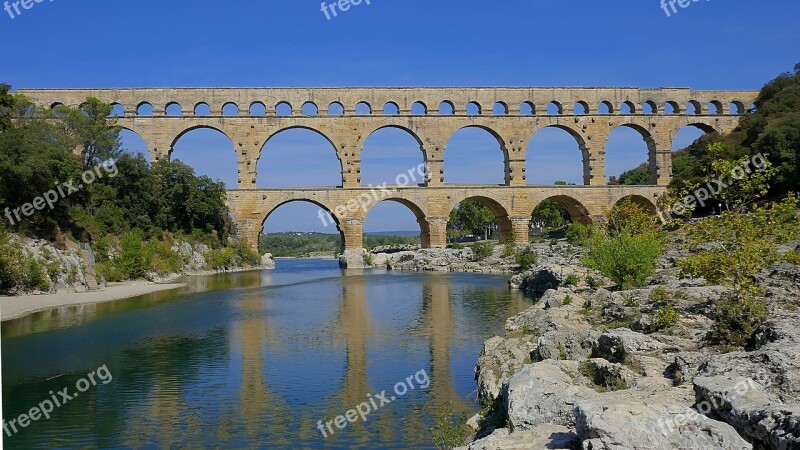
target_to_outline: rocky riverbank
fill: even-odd
[[[583,250],[565,243],[533,246],[540,259],[534,268],[510,279],[510,288],[525,290],[539,298],[533,307],[507,320],[506,335],[486,340],[475,370],[478,392],[485,409],[468,423],[476,430],[471,443],[463,449],[762,449],[792,449],[800,447],[800,267],[782,261],[762,273],[760,281],[766,292],[769,315],[746,350],[725,348],[709,343],[714,303],[729,291],[729,287],[708,285],[704,280],[683,278],[673,262],[683,254],[680,246],[673,242],[644,289],[613,290],[609,281],[578,263]]]

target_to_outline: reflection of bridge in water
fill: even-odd
[[[532,211],[542,200],[551,199],[562,204],[575,221],[588,222],[628,197],[652,210],[657,199],[664,191],[672,176],[672,142],[681,127],[692,126],[707,132],[730,132],[755,99],[757,91],[699,91],[687,89],[588,88],[353,88],[239,89],[211,88],[207,89],[71,89],[19,90],[33,101],[47,107],[62,105],[79,106],[90,96],[120,107],[119,125],[141,135],[154,159],[169,158],[176,141],[187,132],[200,128],[215,129],[225,134],[234,144],[238,165],[238,189],[229,191],[229,203],[243,237],[256,246],[265,219],[279,206],[292,201],[313,202],[331,213],[343,237],[346,250],[359,250],[363,244],[363,227],[368,211],[339,209],[370,191],[361,184],[361,152],[368,137],[381,128],[402,128],[416,139],[427,169],[426,180],[421,186],[400,187],[386,199],[405,205],[418,217],[423,247],[445,247],[448,214],[461,201],[472,197],[487,205],[494,214],[502,237],[513,234],[521,242],[525,241]],[[325,137],[335,150],[341,166],[341,186],[332,188],[256,189],[256,166],[266,142],[284,130],[307,128]],[[471,127],[487,130],[499,143],[505,166],[505,181],[503,186],[445,185],[444,161],[448,139],[459,130]],[[582,152],[584,186],[526,186],[526,146],[536,132],[550,126],[569,132]],[[605,146],[611,133],[620,126],[636,130],[647,145],[650,186],[607,186],[606,179]],[[206,106],[210,113],[204,117],[197,113]],[[383,114],[374,113],[373,107],[383,107]],[[320,107],[327,107],[327,115],[319,115]]]

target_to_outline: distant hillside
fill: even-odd
[[[284,232],[278,233],[261,234],[259,248],[262,254],[269,253],[276,257],[307,257],[311,255],[319,255],[323,254],[334,255],[342,252],[342,243],[340,234],[331,234],[312,232]],[[364,236],[364,248],[371,249],[378,246],[394,244],[406,244],[419,245],[418,232],[389,232],[385,234],[369,233]]]

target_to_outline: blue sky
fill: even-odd
[[[657,0],[505,0],[494,2],[471,0],[372,0],[327,21],[319,0],[254,1],[148,0],[106,2],[83,0],[45,0],[14,18],[0,10],[0,41],[4,42],[0,79],[17,87],[342,86],[590,86],[689,87],[700,89],[757,89],[780,72],[790,70],[798,60],[800,3],[792,0],[761,2],[738,0],[699,1],[668,18]],[[313,134],[296,131],[271,140],[259,165],[259,186],[338,185],[338,164],[331,148]],[[496,143],[477,130],[463,130],[448,143],[446,182],[502,183],[502,160]],[[546,130],[535,135],[529,147],[528,173],[532,183],[551,184],[558,179],[581,182],[580,154],[575,143],[559,130]],[[372,136],[365,146],[363,177],[367,183],[388,181],[422,161],[417,145],[403,132],[388,130]],[[198,131],[182,138],[174,155],[202,173],[229,183],[236,181],[231,142],[213,132]],[[608,175],[615,175],[646,160],[645,146],[635,131],[617,130],[608,145]],[[322,227],[313,205],[291,204],[276,211],[267,221],[267,230],[335,231]],[[366,231],[418,230],[414,216],[402,206],[382,202],[369,216]],[[698,136],[696,130],[683,130],[675,146],[683,146]],[[124,143],[134,151],[143,150],[134,136],[125,135]]]

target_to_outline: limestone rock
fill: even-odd
[[[491,435],[473,442],[466,446],[455,450],[534,450],[557,449],[575,449],[579,443],[574,430],[559,425],[549,424],[541,424],[530,430],[511,433],[505,428],[495,430]]]

